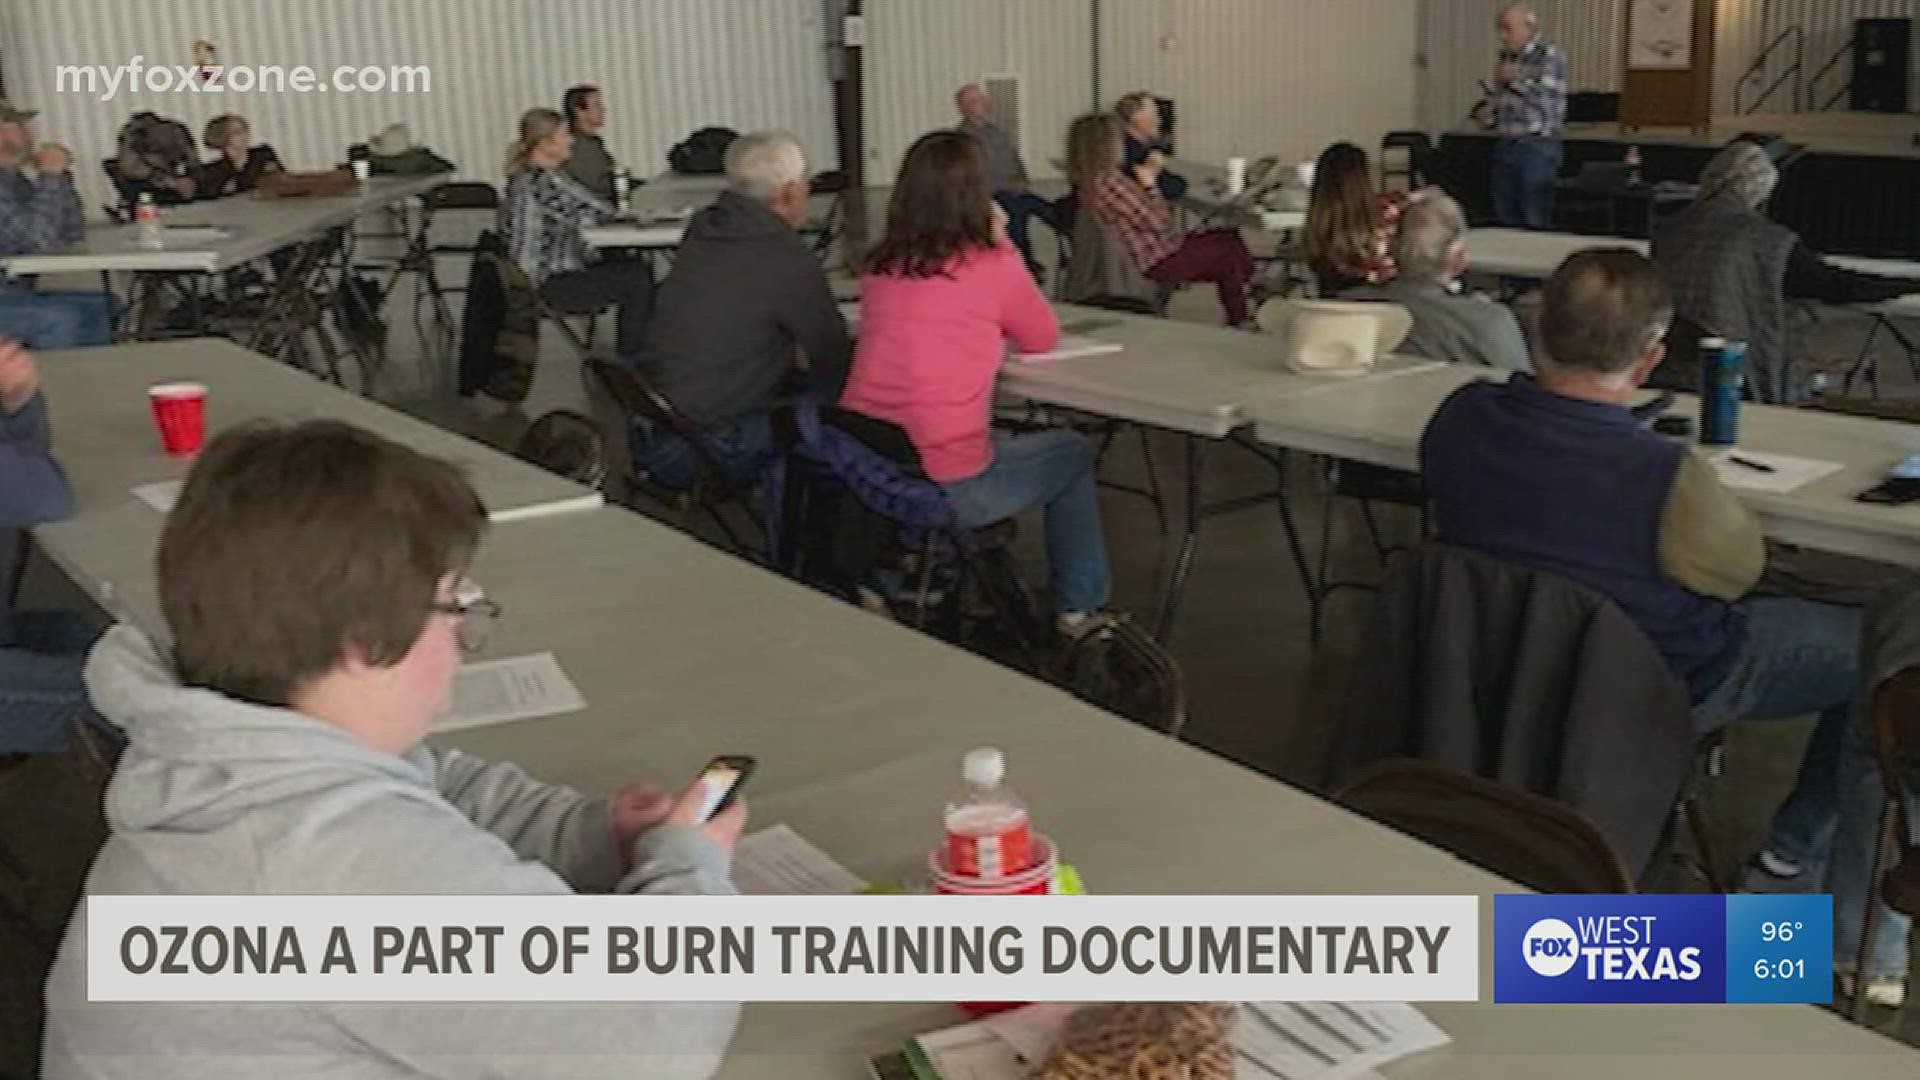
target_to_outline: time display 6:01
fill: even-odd
[[[1799,959],[1757,960],[1753,966],[1754,977],[1758,979],[1800,980],[1806,978],[1806,962],[1804,958]]]

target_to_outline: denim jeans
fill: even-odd
[[[47,350],[101,346],[111,343],[112,321],[109,301],[105,293],[77,291],[37,291],[16,283],[0,284],[0,336],[18,341],[32,349]]]
[[[1039,506],[1044,506],[1044,532],[1049,565],[1051,599],[1059,613],[1085,613],[1100,610],[1109,600],[1111,584],[1109,565],[1102,530],[1093,457],[1087,442],[1078,434],[1064,429],[1014,435],[994,433],[992,461],[985,471],[971,478],[941,484],[961,526],[978,529]]]
[[[716,464],[736,480],[744,482],[758,476],[775,453],[769,415],[764,413],[755,413],[703,429],[703,444]],[[636,417],[632,423],[630,452],[636,469],[668,489],[683,490],[692,485],[695,464],[692,449],[676,434],[664,426]]]
[[[1037,218],[1058,234],[1063,234],[1061,219],[1054,202],[1031,192],[996,192],[993,198],[1007,214],[1007,235],[1030,266],[1036,262],[1031,249],[1030,221]]]
[[[1742,603],[1748,618],[1747,640],[1723,684],[1692,710],[1696,734],[1705,734],[1736,720],[1782,720],[1818,712],[1818,719],[1802,759],[1796,784],[1773,818],[1767,848],[1804,866],[1826,865],[1826,889],[1836,897],[1835,953],[1849,968],[1860,937],[1860,905],[1869,883],[1873,839],[1877,836],[1880,778],[1866,732],[1865,709],[1858,703],[1860,611],[1792,598],[1764,597]],[[1869,974],[1906,971],[1906,921],[1882,906],[1870,951]],[[1870,789],[1864,820],[1839,820],[1845,804],[1852,801],[1852,818],[1860,817],[1860,792]],[[1851,896],[1851,907],[1839,900]]]
[[[50,753],[65,749],[76,707],[85,705],[87,697],[81,675],[87,653],[101,630],[91,620],[76,613],[59,611],[18,611],[0,614],[0,753]]]
[[[1493,160],[1493,196],[1495,217],[1501,225],[1539,230],[1551,229],[1555,186],[1562,165],[1563,145],[1559,139],[1531,138],[1527,139],[1502,139],[1496,144]]]

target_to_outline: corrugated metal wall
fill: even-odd
[[[1811,80],[1825,62],[1850,42],[1854,20],[1862,17],[1920,17],[1920,0],[1718,0],[1714,111],[1723,117],[1735,114],[1735,86],[1773,38],[1790,25],[1801,25],[1806,33],[1803,79]],[[1425,63],[1421,83],[1422,125],[1437,131],[1458,125],[1479,95],[1476,80],[1488,78],[1496,59],[1494,19],[1507,0],[1421,0],[1421,46]],[[1622,35],[1627,0],[1537,0],[1547,34],[1568,50],[1575,89],[1617,90],[1620,84]],[[1770,58],[1765,70],[1744,94],[1749,103],[1793,63],[1792,51],[1783,49]],[[1842,60],[1814,89],[1817,102],[1824,103],[1848,83],[1851,60]],[[1769,112],[1794,112],[1792,82],[1764,107]],[[1914,49],[1914,100],[1920,108],[1920,44]]]
[[[1734,88],[1751,64],[1781,32],[1796,24],[1805,30],[1804,86],[1818,105],[1824,105],[1850,83],[1851,57],[1842,58],[1817,84],[1811,80],[1830,59],[1851,44],[1854,21],[1860,18],[1905,17],[1920,20],[1920,0],[1720,0],[1719,41],[1723,61],[1716,72],[1716,108],[1727,115],[1733,112]],[[1751,103],[1779,76],[1786,74],[1793,61],[1790,47],[1770,55],[1765,69],[1743,95]],[[1910,108],[1920,110],[1920,41],[1913,43]],[[1761,108],[1767,112],[1789,112],[1793,81]]]
[[[1492,79],[1497,60],[1496,19],[1509,0],[1422,0],[1421,43],[1423,64],[1421,124],[1430,130],[1441,131],[1460,125],[1481,95],[1478,82]],[[1616,90],[1620,83],[1622,36],[1625,0],[1539,0],[1536,4],[1546,36],[1567,50],[1572,88],[1587,90]]]
[[[1151,89],[1178,102],[1178,153],[1183,157],[1205,160],[1276,153],[1289,161],[1313,156],[1330,142],[1345,139],[1376,147],[1385,132],[1415,125],[1417,0],[1108,0],[1102,28],[1104,91],[1109,100],[1135,89]]]
[[[577,81],[606,86],[612,116],[607,136],[611,151],[639,174],[665,169],[665,150],[697,126],[784,127],[801,137],[816,168],[833,167],[835,154],[819,0],[313,0],[13,0],[5,6],[7,89],[16,102],[42,109],[40,131],[73,147],[88,204],[98,206],[106,195],[97,160],[112,152],[119,123],[136,110],[151,109],[183,119],[194,129],[223,111],[249,115],[256,137],[273,143],[293,168],[330,167],[346,147],[393,121],[405,121],[418,139],[459,164],[463,176],[497,180],[500,157],[522,109],[541,104],[557,107],[560,92]],[[56,64],[119,65],[142,53],[148,65],[191,65],[194,37],[215,42],[223,64],[310,66],[328,79],[337,65],[425,65],[433,72],[431,94],[123,94],[109,103],[81,93],[55,93]]]
[[[868,167],[873,183],[889,182],[908,146],[924,132],[956,123],[952,93],[961,85],[985,75],[1018,75],[1022,83],[1022,145],[1029,169],[1037,176],[1058,175],[1049,161],[1058,155],[1068,122],[1089,106],[1092,55],[1091,6],[1087,0],[880,0],[869,4],[865,81]]]

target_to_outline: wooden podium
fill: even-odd
[[[1710,125],[1712,113],[1716,0],[1628,0],[1626,7],[1621,123],[1628,127],[1686,127],[1704,135]]]

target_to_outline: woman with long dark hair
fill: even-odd
[[[899,425],[914,445],[926,475],[941,485],[961,526],[982,527],[1043,505],[1052,595],[1062,633],[1076,637],[1102,626],[1111,583],[1091,452],[1079,434],[1063,429],[1016,435],[991,432],[990,409],[994,381],[1010,342],[1018,352],[1043,352],[1057,345],[1060,331],[1053,313],[1006,236],[1004,213],[993,203],[982,144],[967,134],[943,130],[922,137],[905,155],[888,208],[885,236],[864,262],[859,340],[842,402],[847,409]]]
[[[1094,215],[1108,236],[1121,245],[1144,276],[1167,289],[1203,280],[1215,284],[1227,324],[1238,327],[1251,325],[1247,292],[1256,269],[1255,260],[1236,230],[1218,229],[1182,234],[1174,224],[1171,207],[1157,185],[1162,171],[1159,159],[1154,156],[1127,170],[1123,136],[1115,118],[1097,113],[1080,118],[1069,128],[1068,167],[1083,207]]]
[[[1314,275],[1322,297],[1331,297],[1361,285],[1381,284],[1393,277],[1394,269],[1389,252],[1392,229],[1402,202],[1375,194],[1369,160],[1363,148],[1344,142],[1330,145],[1318,158],[1302,238],[1302,257]]]

